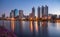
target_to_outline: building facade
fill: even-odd
[[[17,17],[19,14],[18,9],[14,9],[14,15],[15,13],[14,17]]]
[[[48,16],[48,7],[49,6],[45,5],[44,10],[44,15],[47,16]]]
[[[19,10],[19,18],[23,18],[23,14],[24,16],[23,11],[23,10]]]
[[[32,11],[32,16],[34,19],[35,15],[35,8],[33,6]]]
[[[44,15],[44,5],[43,7],[42,5],[41,10],[42,18]]]
[[[10,18],[14,17],[12,18],[14,18],[15,14],[14,15],[14,10],[11,10],[10,14]]]
[[[37,10],[38,12],[38,18],[40,18],[40,8],[39,6]]]
[[[45,7],[43,5],[41,8],[42,17],[47,18],[48,16],[48,6],[46,4]]]

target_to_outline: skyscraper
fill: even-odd
[[[48,7],[49,6],[45,5],[44,10],[44,15],[47,16],[48,16]]]
[[[38,18],[40,18],[40,7],[38,7]]]
[[[14,18],[15,14],[14,15],[14,10],[11,10],[10,14],[10,18],[14,17],[12,18]]]
[[[19,10],[19,18],[21,19],[23,16],[23,10]]]
[[[35,16],[35,8],[33,6],[32,11],[32,15],[34,19]]]
[[[44,15],[44,6],[42,6],[41,8],[42,18]]]
[[[47,16],[48,16],[48,6],[46,4],[44,8],[44,6],[41,7],[42,17]]]
[[[14,15],[15,13],[14,17],[16,17],[19,13],[17,9],[14,9]]]

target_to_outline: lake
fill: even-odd
[[[0,26],[3,26],[10,31],[12,31],[17,35],[15,36],[22,37],[60,37],[60,23],[55,22],[54,24],[54,22],[46,21],[10,21],[0,20]]]

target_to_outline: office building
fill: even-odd
[[[32,15],[34,16],[32,16],[34,19],[35,15],[35,8],[33,6],[32,11]]]
[[[23,10],[19,10],[19,18],[23,18],[23,14],[24,16],[23,11]]]
[[[40,8],[39,6],[37,12],[38,10],[38,18],[40,18]]]
[[[45,5],[44,10],[44,15],[47,16],[48,16],[48,7],[49,6]]]
[[[17,9],[14,9],[14,15],[15,13],[14,17],[16,17],[20,14],[19,13]]]
[[[14,17],[12,18],[14,18],[15,14],[14,15],[14,10],[11,10],[10,14],[10,18]]]
[[[44,15],[44,6],[42,6],[41,8],[42,18]]]
[[[46,4],[44,8],[44,6],[41,7],[42,17],[43,17],[46,16],[44,17],[48,16],[48,6]]]

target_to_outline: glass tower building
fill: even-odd
[[[19,15],[18,9],[14,9],[14,15],[15,17]]]
[[[38,7],[38,18],[40,18],[40,7]]]

